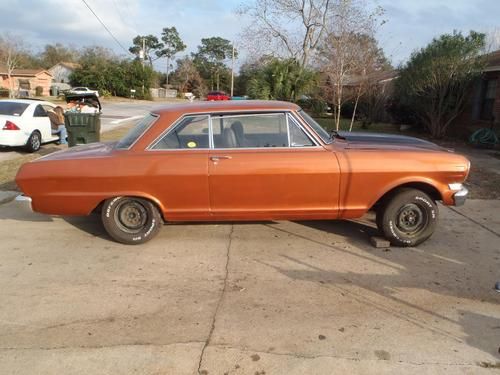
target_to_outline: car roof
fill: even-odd
[[[50,102],[37,99],[2,99],[0,102],[12,102],[17,103],[32,104],[36,105],[37,104],[47,104],[53,106],[55,106],[55,104]]]
[[[300,107],[293,103],[281,101],[246,100],[230,101],[217,101],[213,102],[205,101],[178,104],[165,106],[161,106],[153,108],[152,113],[159,114],[176,112],[174,113],[198,113],[221,112],[246,111],[250,112],[257,111],[283,111],[298,110]]]

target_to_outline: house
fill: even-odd
[[[500,76],[500,50],[488,54],[487,59],[486,66],[483,70],[483,74],[471,88],[464,111],[455,121],[456,125],[461,131],[461,133],[468,134],[478,128],[486,127],[487,128],[494,127],[498,132],[500,129],[500,84],[499,80]]]
[[[70,81],[69,77],[76,69],[81,67],[80,64],[68,62],[60,62],[49,69],[49,72],[52,74],[54,83],[69,83]]]
[[[43,69],[14,69],[11,74],[10,81],[9,79],[7,69],[0,67],[0,88],[7,89],[7,90],[12,88],[17,94],[21,90],[27,90],[31,96],[35,95],[36,87],[41,87],[41,92],[42,96],[48,96],[52,80],[52,74]]]

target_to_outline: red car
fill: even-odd
[[[220,91],[212,91],[208,93],[207,96],[206,100],[209,101],[220,101],[229,100],[232,98],[225,93],[226,92]]]

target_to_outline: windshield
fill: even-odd
[[[147,115],[134,127],[116,144],[115,149],[129,149],[155,121],[158,117],[158,115],[150,114]]]
[[[30,104],[22,103],[4,101],[0,101],[0,115],[17,116],[21,116],[29,105]]]
[[[324,142],[328,144],[332,142],[332,140],[328,132],[315,121],[312,117],[302,110],[301,109],[298,113],[302,118],[318,135]]]

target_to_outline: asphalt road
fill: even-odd
[[[355,222],[276,222],[166,225],[156,239],[142,246],[126,246],[112,242],[104,232],[98,217],[80,218],[50,217],[22,211],[12,202],[0,206],[0,369],[2,374],[261,374],[489,374],[498,373],[500,364],[500,294],[492,289],[500,274],[500,201],[478,201],[469,202],[459,210],[442,208],[439,226],[433,238],[417,248],[403,249],[375,249],[368,244],[373,224],[369,219]]]

